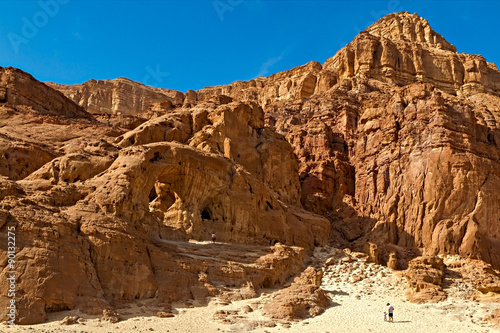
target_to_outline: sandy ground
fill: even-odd
[[[136,306],[120,311],[121,321],[114,324],[73,311],[51,314],[48,323],[29,326],[0,326],[1,332],[186,332],[195,333],[218,332],[344,332],[420,332],[424,333],[449,332],[500,332],[483,320],[490,311],[499,307],[500,303],[484,303],[463,299],[464,293],[468,293],[467,286],[452,287],[447,291],[449,296],[446,301],[435,304],[415,304],[405,301],[404,292],[407,287],[406,280],[388,268],[355,260],[344,262],[340,259],[336,264],[326,267],[321,285],[333,303],[322,315],[297,322],[274,321],[263,316],[259,308],[261,303],[272,300],[275,290],[267,290],[258,298],[227,303],[215,298],[207,306],[199,307],[183,304],[174,304],[172,310],[175,316],[171,318],[160,318],[155,316],[157,309]],[[394,323],[385,322],[383,315],[388,301],[394,306]],[[73,325],[61,325],[61,321],[64,317],[78,315],[85,319]],[[316,258],[319,262],[329,257],[331,253],[316,251]],[[214,317],[215,311],[224,310],[230,313],[221,320]],[[353,276],[362,272],[365,278],[353,284]]]

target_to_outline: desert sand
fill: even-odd
[[[68,311],[51,314],[47,323],[35,325],[1,327],[3,332],[187,332],[195,333],[224,332],[362,332],[500,332],[484,319],[494,310],[498,308],[498,302],[479,302],[470,297],[475,291],[465,284],[454,285],[446,289],[448,296],[447,300],[439,303],[416,304],[407,302],[404,294],[408,287],[408,283],[401,273],[382,266],[357,259],[352,255],[348,261],[342,258],[346,255],[341,249],[316,249],[312,262],[317,266],[323,264],[324,275],[321,286],[332,301],[330,306],[321,315],[300,321],[274,320],[264,317],[260,310],[262,304],[272,300],[277,289],[262,290],[260,296],[256,298],[229,302],[221,298],[212,298],[206,306],[194,303],[174,303],[170,312],[175,316],[167,318],[160,318],[155,315],[162,309],[149,306],[145,303],[118,310],[121,320],[115,324],[102,320],[100,316],[90,316],[74,311]],[[394,323],[385,322],[383,314],[388,301],[394,306]],[[80,316],[79,320],[73,325],[62,325],[62,320],[68,316]],[[333,256],[338,259],[334,263],[325,267],[324,262]],[[353,282],[355,274],[365,277],[357,282]]]

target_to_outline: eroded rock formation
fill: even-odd
[[[321,314],[330,303],[330,299],[326,295],[324,291],[320,287],[323,273],[317,270],[312,267],[308,267],[299,277],[295,278],[293,283],[288,287],[277,293],[272,300],[266,302],[263,306],[262,313],[270,318],[289,321],[292,320],[303,319],[309,317],[313,317]]]
[[[330,227],[327,219],[304,210],[300,203],[300,184],[297,170],[298,166],[293,150],[283,137],[264,126],[264,113],[257,105],[238,102],[226,104],[209,103],[197,105],[195,109],[180,109],[142,123],[131,131],[120,126],[121,122],[99,121],[67,99],[66,104],[74,107],[50,110],[9,96],[1,109],[4,116],[2,129],[6,142],[2,156],[5,170],[1,183],[1,228],[16,227],[16,267],[21,274],[17,280],[16,301],[19,324],[43,322],[49,312],[76,308],[95,314],[135,299],[153,299],[159,304],[168,304],[173,301],[194,298],[203,301],[226,287],[256,289],[282,284],[289,277],[302,269],[304,256],[316,245],[326,245]],[[17,70],[12,71],[31,80],[34,88],[11,81],[5,86],[9,94],[22,89],[45,90],[46,99],[65,97]],[[0,303],[8,304],[8,284],[2,283]],[[214,232],[220,244],[204,244]],[[1,258],[6,260],[7,253],[2,249]],[[188,240],[203,242],[189,245]]]
[[[457,54],[455,47],[449,43],[440,35],[432,30],[428,22],[415,14],[403,13],[387,15],[369,27],[333,57],[327,60],[323,66],[323,70],[336,77],[346,78],[358,75],[374,78],[381,81],[399,85],[404,85],[415,82],[427,82],[447,93],[467,96],[482,92],[486,92],[496,95],[500,94],[500,75],[495,64],[489,63],[480,55]]]
[[[443,291],[443,281],[445,274],[445,266],[441,258],[433,256],[426,256],[422,257],[418,257],[410,261],[408,270],[404,274],[408,281],[411,287],[411,289],[407,291],[406,295],[409,301],[417,303],[430,302],[438,302],[446,299],[446,295]]]
[[[171,109],[176,105],[182,105],[184,98],[184,94],[174,90],[149,87],[137,82],[132,81],[126,78],[119,78],[112,80],[91,80],[80,85],[62,85],[50,82],[46,84],[59,90],[76,103],[92,114],[112,114],[135,115],[151,111],[156,111],[163,112]]]

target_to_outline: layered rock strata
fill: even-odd
[[[118,78],[113,80],[91,80],[80,85],[62,85],[50,82],[46,84],[52,87],[59,90],[76,103],[92,114],[110,114],[135,115],[151,111],[163,112],[172,109],[174,105],[182,105],[184,98],[184,94],[174,90],[149,87],[137,82],[124,78]]]
[[[264,113],[257,105],[237,102],[227,104],[207,103],[197,105],[195,109],[181,109],[144,122],[131,131],[119,126],[124,122],[98,121],[59,93],[17,70],[21,78],[14,78],[7,86],[8,95],[18,91],[44,90],[49,101],[61,98],[71,107],[47,109],[35,103],[9,95],[0,110],[4,114],[1,132],[7,138],[2,157],[5,161],[4,176],[0,181],[1,237],[7,242],[7,228],[16,228],[16,268],[21,273],[16,280],[17,322],[23,324],[43,322],[49,312],[74,309],[95,313],[139,299],[166,305],[175,300],[196,299],[202,301],[228,287],[257,289],[281,284],[302,268],[304,256],[316,245],[326,244],[330,226],[326,218],[306,212],[300,204],[300,184],[297,171],[298,166],[292,149],[282,136],[264,127]],[[2,271],[1,298],[4,316],[9,301],[8,295],[7,268]],[[205,244],[213,232],[217,235],[218,245]],[[17,84],[24,77],[30,78],[33,87]],[[8,256],[5,248],[0,255],[5,268]],[[28,142],[37,141],[23,146],[12,142]]]

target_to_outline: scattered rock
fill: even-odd
[[[250,313],[254,311],[249,305],[245,305],[245,306],[241,308],[241,311],[244,313]]]
[[[387,267],[392,269],[394,270],[398,270],[398,263],[397,256],[396,252],[391,252],[389,255],[389,259],[387,263]]]
[[[156,315],[157,317],[162,318],[169,318],[174,317],[174,314],[173,314],[169,312],[157,312]]]
[[[119,322],[120,318],[120,315],[115,311],[111,309],[106,309],[104,310],[103,311],[103,315],[101,319],[103,321],[108,321],[111,323],[115,323]]]
[[[259,321],[259,326],[264,327],[270,328],[275,327],[276,327],[276,323],[275,322],[270,320],[265,320],[267,321]]]
[[[317,283],[317,277],[321,272],[309,266],[300,277],[295,279],[295,281],[290,287],[283,289],[276,293],[274,298],[270,301],[266,301],[263,306],[262,311],[264,315],[274,319],[288,320],[297,319],[303,319],[309,317],[313,317],[321,314],[330,303],[329,299],[321,288],[316,284],[306,283],[313,282]]]
[[[71,325],[79,323],[80,316],[67,316],[61,321],[61,325]]]
[[[444,292],[442,287],[444,275],[445,266],[442,259],[436,256],[425,256],[421,257],[417,257],[409,262],[409,268],[403,273],[410,285],[410,289],[406,293],[407,299],[411,302],[417,303],[432,302],[437,302],[445,300],[447,296]]]
[[[494,309],[492,313],[485,318],[485,320],[489,322],[496,328],[500,328],[500,309]]]

